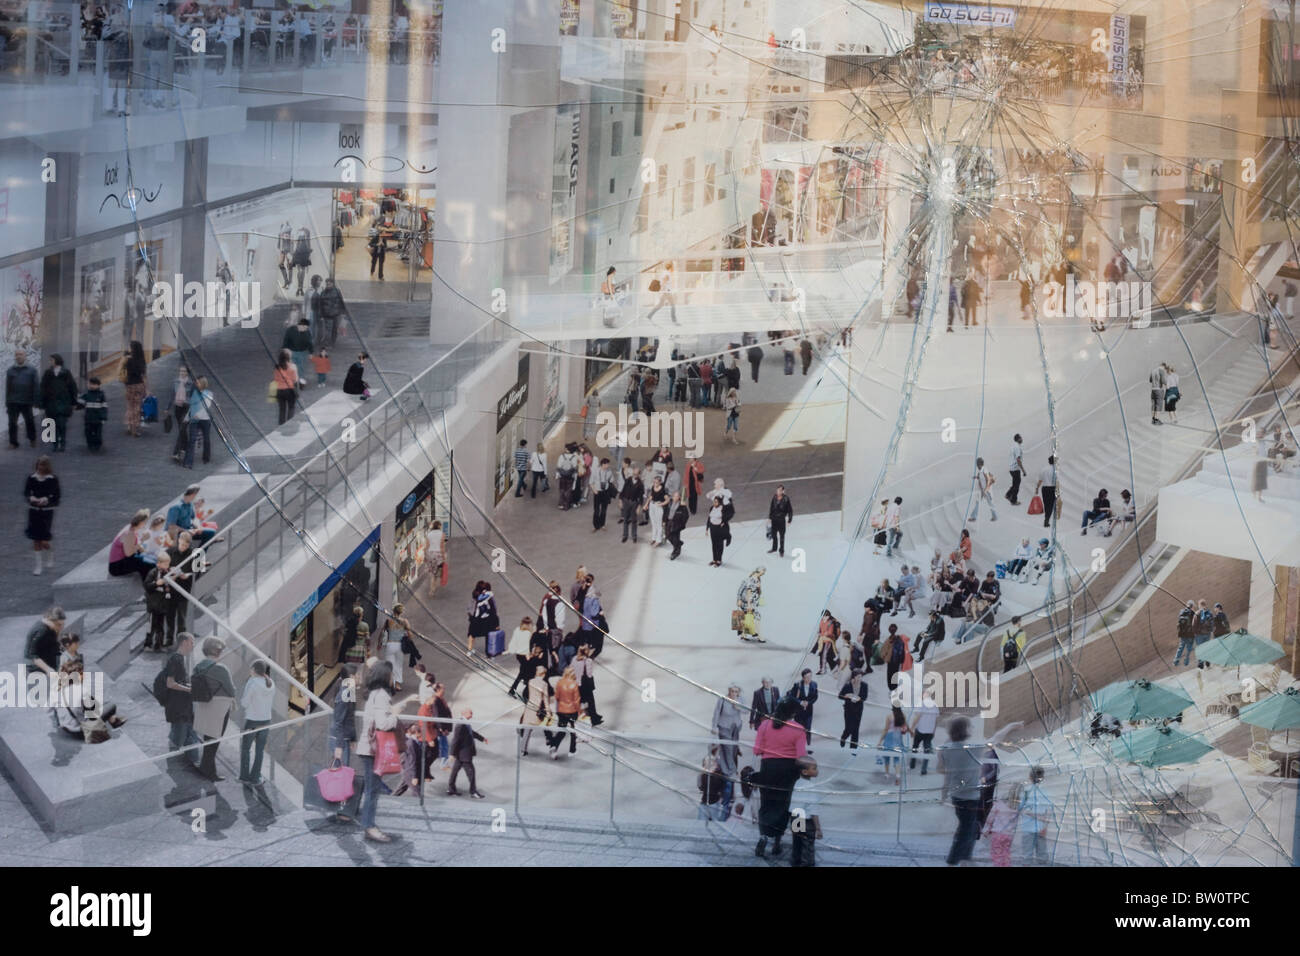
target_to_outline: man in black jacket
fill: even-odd
[[[819,696],[817,683],[812,680],[812,672],[810,668],[805,668],[801,673],[801,680],[792,687],[786,696],[798,705],[794,714],[795,721],[805,728],[807,745],[811,746],[811,729],[814,713],[814,706]]]
[[[868,697],[868,688],[859,669],[853,668],[849,679],[840,690],[839,697],[843,700],[844,728],[840,740],[840,746],[843,748],[847,739],[852,749],[856,750],[858,745],[860,726],[864,705]]]
[[[638,511],[641,505],[645,492],[644,485],[640,477],[640,469],[634,467],[631,473],[624,482],[623,487],[619,493],[621,512],[620,520],[623,527],[622,542],[626,543],[630,529],[632,541],[637,542]]]
[[[915,661],[923,661],[925,653],[932,645],[940,643],[944,640],[946,628],[941,613],[931,610],[929,623],[917,639]]]
[[[763,358],[763,353],[762,349],[759,345],[755,344],[749,347],[747,351],[747,356],[751,369],[752,382],[759,382],[759,371]]]
[[[761,688],[754,692],[752,699],[749,720],[750,728],[756,730],[761,723],[773,715],[780,700],[780,695],[774,686],[771,678],[763,677]]]
[[[779,552],[780,556],[784,555],[785,534],[787,523],[792,523],[793,517],[793,509],[790,500],[785,493],[784,485],[778,485],[769,507],[769,519],[771,523],[771,539],[772,545],[768,553]]]
[[[319,304],[320,330],[317,344],[332,347],[336,344],[340,319],[347,314],[347,308],[340,291],[335,284],[333,278],[325,278],[324,288],[319,295]]]
[[[689,517],[689,510],[681,501],[680,492],[674,492],[665,513],[665,522],[667,526],[667,539],[673,548],[669,560],[674,560],[680,555],[683,544],[681,536]]]
[[[5,384],[5,399],[8,421],[9,447],[18,448],[17,423],[19,416],[23,418],[30,446],[35,446],[36,432],[33,415],[33,409],[39,397],[39,378],[35,368],[27,364],[27,351],[20,348],[14,351],[14,364],[6,371]]]
[[[475,740],[488,744],[487,739],[473,730],[469,722],[473,716],[472,710],[467,708],[461,711],[461,721],[455,724],[449,747],[453,762],[447,790],[448,795],[457,796],[456,783],[460,770],[464,768],[468,777],[471,797],[483,800],[484,795],[477,790],[475,769],[473,763],[476,752]]]

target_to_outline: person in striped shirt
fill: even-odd
[[[516,492],[516,497],[522,496],[528,470],[530,455],[527,449],[527,439],[521,439],[514,455],[514,466],[518,476],[518,484]]]

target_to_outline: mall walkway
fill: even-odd
[[[0,576],[17,584],[0,595],[0,615],[39,612],[50,605],[52,582],[107,545],[137,507],[159,508],[206,474],[237,471],[238,465],[215,435],[211,466],[203,465],[199,454],[193,471],[186,471],[170,459],[176,433],[165,434],[161,421],[144,427],[142,438],[134,439],[125,434],[123,386],[115,380],[104,384],[110,410],[101,453],[91,454],[85,446],[82,412],[74,415],[68,426],[68,451],[51,455],[63,496],[54,521],[55,568],[39,577],[33,575],[30,545],[24,535],[27,508],[20,491],[42,447],[11,449],[5,444],[0,453],[0,487],[9,490],[0,497],[0,526],[7,530],[7,546],[0,549]],[[202,374],[207,374],[237,449],[249,448],[277,426],[277,407],[265,399],[274,355],[281,343],[288,307],[279,305],[267,308],[257,329],[231,327],[203,338],[192,364]],[[445,350],[427,344],[428,303],[352,301],[346,298],[356,328],[341,331],[327,388],[305,388],[300,399],[306,406],[341,388],[343,377],[361,343],[374,356],[368,380],[380,395],[401,388]],[[150,393],[158,396],[160,417],[169,401],[180,357],[175,351],[149,364]],[[423,319],[424,337],[411,338],[406,327]]]

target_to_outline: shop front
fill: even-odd
[[[293,613],[290,624],[288,668],[293,677],[320,698],[327,692],[340,672],[339,652],[355,605],[363,609],[361,619],[375,632],[377,620],[381,527],[376,527],[358,547],[342,561]],[[306,713],[311,705],[301,691],[292,687],[288,705],[297,712]]]
[[[396,508],[393,541],[394,603],[408,603],[415,596],[432,593],[439,584],[440,562],[435,555],[437,551],[449,547],[448,539],[451,525],[451,490],[454,476],[452,459],[450,455],[408,494]]]
[[[510,491],[517,479],[514,463],[514,452],[525,433],[526,419],[522,413],[528,400],[530,365],[530,356],[526,353],[519,358],[516,383],[497,401],[497,430],[494,475],[494,501],[498,505]]]

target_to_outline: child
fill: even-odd
[[[806,756],[796,759],[799,776],[794,785],[791,801],[791,826],[793,841],[791,861],[791,867],[815,867],[815,840],[823,838],[819,817],[819,812],[822,794],[814,789],[813,782],[818,775],[818,767],[814,758]]]
[[[328,374],[331,370],[331,364],[326,347],[321,347],[316,355],[312,356],[311,360],[316,373],[318,386],[325,386]]]
[[[1019,818],[1020,784],[1011,785],[1008,792],[995,800],[985,824],[983,834],[990,837],[990,850],[994,866],[1007,867],[1011,865],[1011,849]]]
[[[171,559],[168,553],[164,552],[158,555],[155,568],[147,574],[144,585],[147,609],[151,616],[151,628],[144,645],[145,650],[160,650],[174,643],[176,628],[176,613],[178,597],[166,577],[170,570]]]
[[[108,417],[106,394],[102,391],[100,379],[96,377],[90,377],[88,390],[81,396],[81,403],[85,410],[84,430],[88,449],[92,451],[102,450],[103,427]]]
[[[218,525],[213,519],[215,511],[204,507],[205,499],[201,498],[197,498],[194,503],[195,519],[195,526],[206,530],[217,531]]]
[[[159,555],[167,552],[173,544],[172,540],[166,529],[166,515],[160,514],[153,517],[146,532],[140,536],[140,556],[143,561],[151,564],[155,564]]]
[[[417,722],[408,726],[405,735],[405,744],[401,758],[403,781],[393,795],[400,796],[408,792],[417,797],[420,793],[421,779],[420,767],[422,747],[422,734],[421,725]]]

